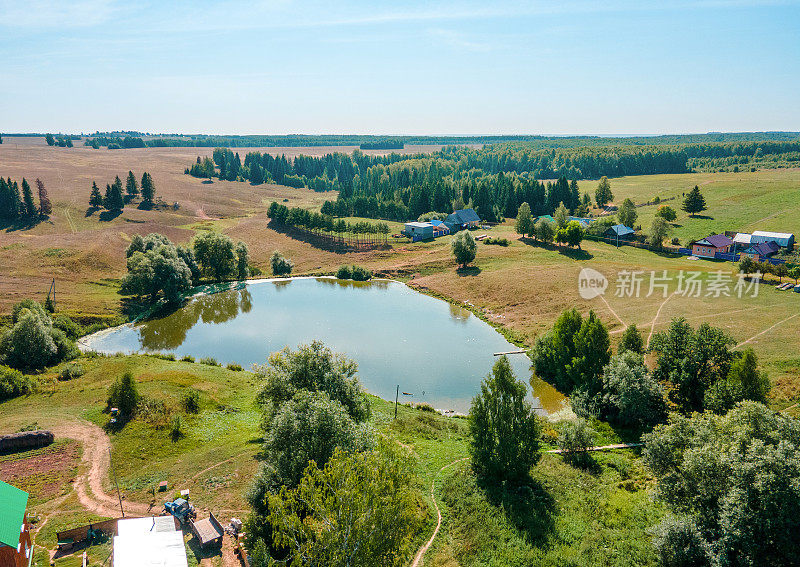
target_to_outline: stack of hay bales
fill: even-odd
[[[34,430],[4,435],[0,435],[0,452],[7,452],[42,447],[50,444],[54,441],[54,436],[52,432],[47,430]]]

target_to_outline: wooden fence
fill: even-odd
[[[349,233],[342,235],[312,230],[301,227],[293,226],[295,227],[287,227],[289,233],[294,233],[302,236],[305,240],[314,245],[337,250],[370,250],[388,247],[388,239],[386,234],[353,234]]]
[[[98,530],[112,536],[118,534],[117,522],[124,518],[117,518],[97,522],[72,528],[58,532],[56,532],[58,541],[64,541],[71,540],[77,543],[84,540],[88,537],[89,530]]]

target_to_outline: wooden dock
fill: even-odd
[[[528,351],[524,349],[519,349],[519,350],[500,352],[494,353],[494,356],[500,356],[516,354],[527,354]]]
[[[644,444],[642,443],[622,443],[620,444],[616,444],[600,446],[588,447],[585,451],[599,451],[630,448],[641,446]],[[570,452],[559,449],[554,449],[546,451],[548,453],[554,453],[558,454]]]

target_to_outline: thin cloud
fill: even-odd
[[[0,0],[0,26],[6,27],[40,29],[45,28],[60,28],[91,27],[110,21],[118,10],[110,0],[81,0],[77,1],[39,0],[30,0],[22,2],[10,0]]]

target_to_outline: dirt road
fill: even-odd
[[[116,494],[112,495],[105,492],[103,486],[103,480],[108,478],[110,465],[110,452],[111,446],[107,435],[101,428],[85,420],[73,420],[62,424],[52,429],[55,436],[70,438],[79,441],[83,446],[81,471],[75,480],[74,487],[81,505],[90,511],[102,516],[111,517],[121,517],[119,501]],[[123,500],[123,506],[126,516],[145,516],[151,511],[151,505]]]

